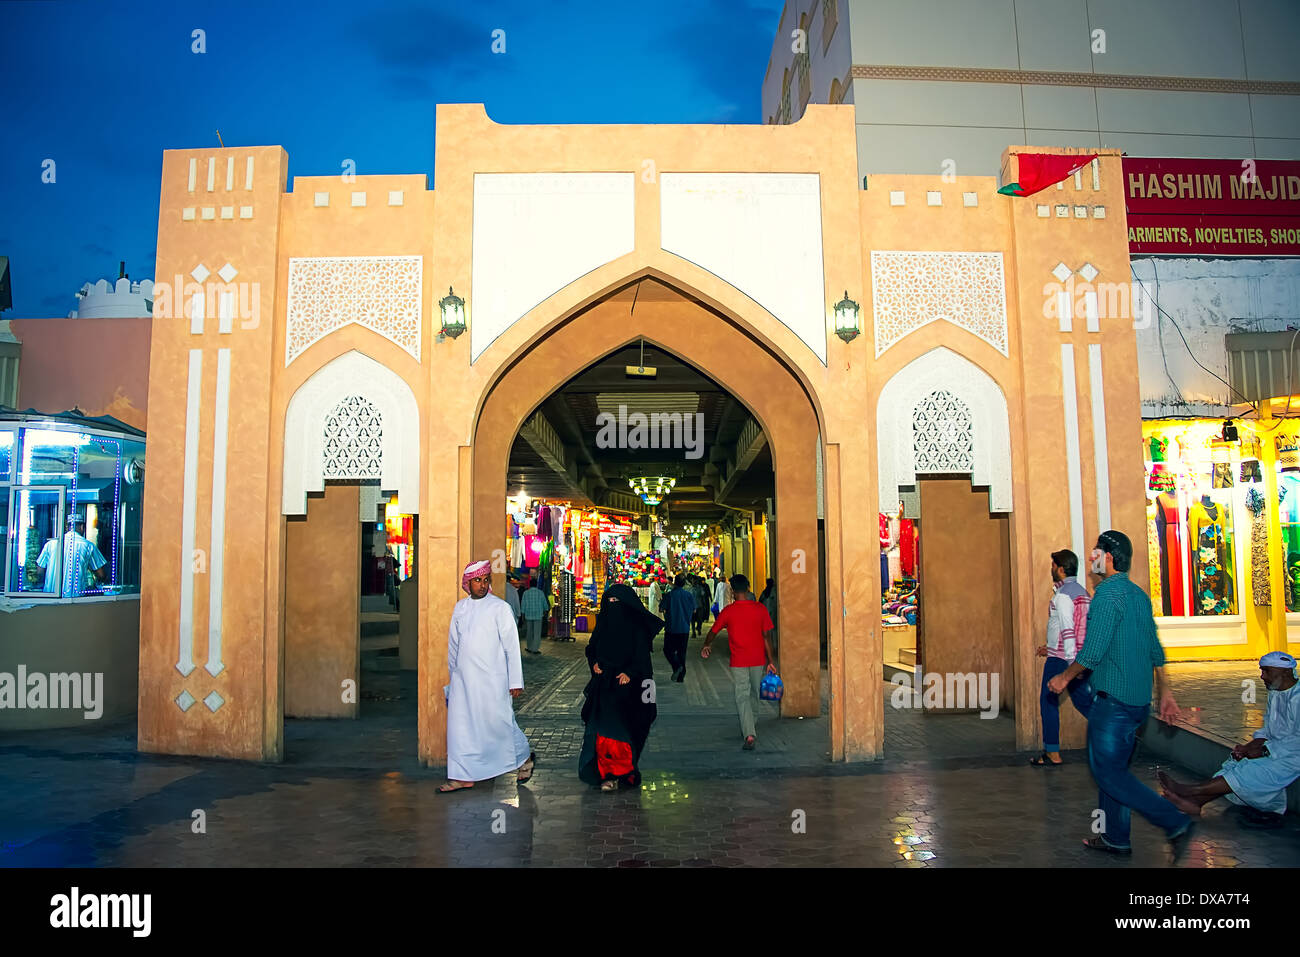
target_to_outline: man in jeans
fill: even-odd
[[[523,593],[520,600],[522,614],[525,620],[526,632],[526,650],[533,654],[541,654],[540,646],[543,620],[549,610],[550,604],[548,597],[537,585],[535,581]]]
[[[686,586],[686,576],[680,573],[675,576],[674,587],[668,594],[665,601],[667,609],[667,626],[664,643],[664,654],[673,670],[672,681],[684,682],[687,644],[692,620],[696,610],[696,598]]]
[[[1150,599],[1129,577],[1133,551],[1129,538],[1119,531],[1103,531],[1092,553],[1092,571],[1103,578],[1093,594],[1084,645],[1071,665],[1048,683],[1049,691],[1059,694],[1086,668],[1092,669],[1091,684],[1097,694],[1088,717],[1089,766],[1099,789],[1099,806],[1102,813],[1100,834],[1084,841],[1090,849],[1121,855],[1130,855],[1130,809],[1134,809],[1166,832],[1176,862],[1185,854],[1195,824],[1190,817],[1138,780],[1129,769],[1139,728],[1146,722],[1150,709],[1153,670],[1157,681],[1161,720],[1170,720],[1180,713],[1164,674],[1165,657],[1156,632]]]
[[[730,652],[730,669],[744,741],[743,748],[751,751],[757,742],[753,703],[758,694],[764,672],[776,673],[776,661],[770,641],[775,628],[768,612],[749,592],[749,581],[744,575],[735,575],[729,581],[734,600],[721,610],[704,642],[701,658],[708,659],[713,638],[720,630],[727,629]]]
[[[1056,766],[1061,764],[1059,740],[1060,716],[1060,696],[1050,691],[1048,685],[1052,678],[1066,670],[1084,643],[1090,598],[1085,588],[1077,581],[1078,559],[1072,551],[1065,549],[1052,553],[1051,573],[1054,592],[1049,608],[1046,643],[1037,649],[1037,654],[1045,658],[1040,694],[1043,750],[1039,757],[1029,760],[1034,766]],[[1088,718],[1094,694],[1084,674],[1071,681],[1068,691],[1076,709],[1084,718]]]

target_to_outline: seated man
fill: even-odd
[[[1271,652],[1260,659],[1261,677],[1269,691],[1265,722],[1248,743],[1234,747],[1231,755],[1212,779],[1194,784],[1183,784],[1175,781],[1162,771],[1157,776],[1167,799],[1185,813],[1198,816],[1203,805],[1220,796],[1246,807],[1248,827],[1280,827],[1286,808],[1286,789],[1300,774],[1300,692],[1296,692],[1295,657],[1283,652]]]

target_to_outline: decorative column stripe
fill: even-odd
[[[228,334],[232,332],[233,324],[234,296],[233,292],[222,292],[219,301],[219,324],[218,333],[223,334]]]
[[[204,330],[205,295],[203,292],[192,293],[190,304],[191,334],[201,335]]]
[[[188,676],[195,668],[193,657],[193,608],[195,524],[199,433],[202,368],[202,354],[200,349],[190,349],[189,353],[183,483],[179,633],[179,657],[176,667],[183,676]]]
[[[197,166],[197,158],[191,157],[189,161],[188,180],[188,191],[192,193],[196,189]]]
[[[209,157],[207,173],[207,191],[214,191],[215,187],[215,171],[216,157]]]
[[[214,677],[225,669],[222,658],[222,609],[224,542],[226,498],[228,419],[231,363],[231,349],[222,347],[217,354],[216,395],[214,429],[210,552],[208,566],[210,586],[208,634],[208,661],[205,668]]]
[[[251,190],[253,185],[254,163],[254,156],[247,156],[245,181],[244,190]]]
[[[1111,508],[1108,457],[1108,447],[1100,344],[1089,344],[1090,381],[1098,510],[1099,532],[1111,528]]]
[[[226,184],[226,191],[232,191],[234,187],[234,167],[235,157],[232,155],[227,157]]]
[[[1062,390],[1067,451],[1067,471],[1072,549],[1082,562],[1084,554],[1083,511],[1080,440],[1078,417],[1078,403],[1073,344],[1061,344],[1062,375]]]
[[[1059,324],[1059,331],[1066,333],[1072,332],[1072,305],[1071,296],[1068,291],[1061,290],[1057,292],[1057,305]]]
[[[1084,295],[1084,300],[1087,332],[1095,333],[1100,331],[1099,318],[1099,302],[1097,293],[1094,291],[1087,291]]]

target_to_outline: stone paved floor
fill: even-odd
[[[1248,740],[1263,723],[1266,707],[1266,690],[1260,678],[1257,658],[1243,661],[1174,663],[1167,665],[1166,670],[1175,698],[1183,712],[1180,724],[1189,729],[1235,743]]]
[[[520,703],[520,720],[539,755],[539,768],[531,784],[518,787],[512,774],[450,796],[435,793],[443,775],[415,761],[413,673],[365,672],[359,721],[286,721],[287,762],[276,766],[137,754],[133,720],[84,729],[0,737],[0,866],[363,866],[399,864],[481,866],[1049,866],[1117,868],[1168,866],[1168,852],[1159,832],[1140,819],[1134,822],[1135,855],[1126,861],[1082,849],[1096,794],[1080,752],[1068,752],[1066,766],[1048,771],[1029,767],[1012,749],[1011,720],[888,710],[885,760],[865,765],[835,765],[825,762],[826,719],[783,720],[769,714],[760,721],[758,751],[740,751],[735,718],[720,695],[723,663],[692,660],[687,682],[661,690],[661,713],[644,760],[641,789],[602,795],[579,782],[574,771],[581,724],[570,714],[572,669],[582,645],[544,642],[545,655],[525,663],[530,692]],[[1282,832],[1242,830],[1236,809],[1220,803],[1209,807],[1185,867],[1300,866],[1300,824],[1290,818]],[[1151,759],[1140,756],[1134,771],[1149,783],[1155,775]],[[196,809],[206,814],[206,834],[191,830]]]

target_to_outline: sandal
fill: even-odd
[[[437,788],[437,793],[450,793],[455,791],[474,788],[475,784],[471,783],[449,781]]]
[[[1107,842],[1100,836],[1095,836],[1083,841],[1084,846],[1090,849],[1101,851],[1122,856],[1128,856],[1132,854],[1132,847],[1120,847],[1112,845]]]
[[[517,784],[525,784],[530,780],[533,774],[536,763],[536,754],[530,752],[529,758],[517,772]]]
[[[1059,761],[1055,762],[1050,760],[1048,753],[1044,751],[1037,757],[1029,759],[1029,764],[1035,766],[1059,766],[1065,762]]]
[[[619,783],[618,779],[614,778],[603,780],[600,786],[600,790],[604,792],[611,792],[617,790]]]

